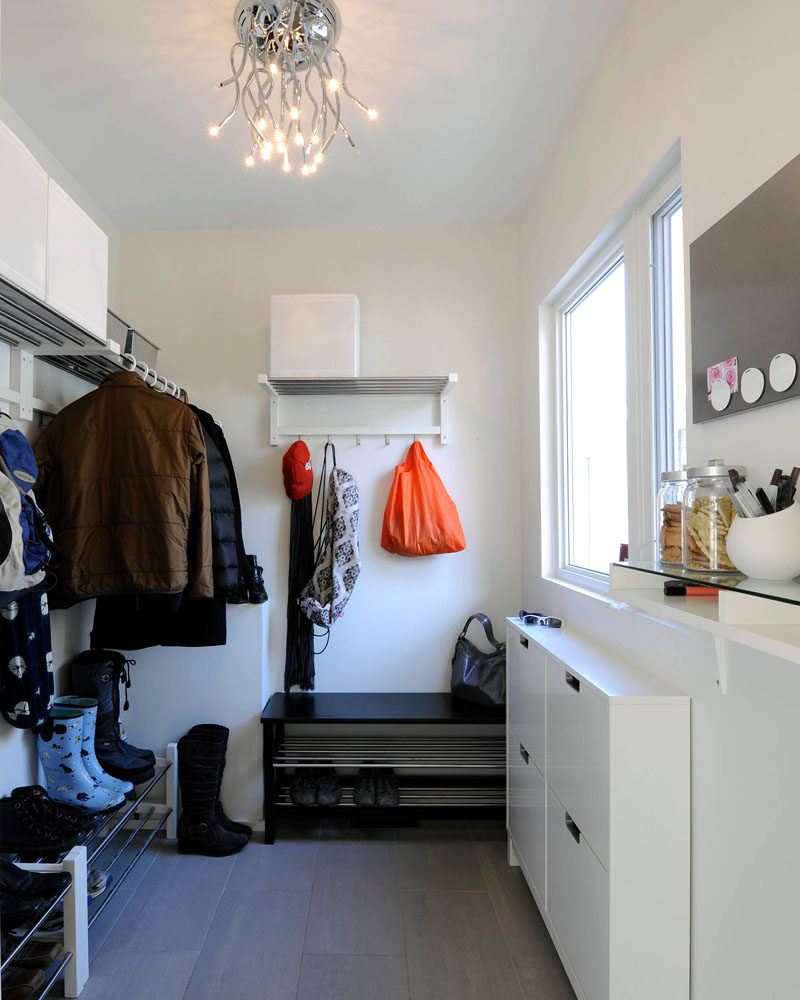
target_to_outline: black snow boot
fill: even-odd
[[[102,768],[113,776],[137,784],[151,779],[154,775],[155,756],[152,751],[136,748],[121,739],[119,718],[120,710],[119,684],[124,678],[126,689],[131,685],[126,668],[127,662],[120,652],[98,649],[90,649],[76,655],[71,662],[72,693],[77,696],[97,699],[98,704],[95,743],[96,754]]]
[[[266,602],[268,598],[262,575],[263,569],[258,563],[256,555],[247,555],[248,570],[247,575],[248,597],[249,603],[254,604],[261,604]]]
[[[221,787],[226,758],[226,753],[229,735],[229,729],[223,726],[209,723],[193,726],[187,735],[190,737],[204,734],[219,740],[222,746],[222,755],[219,770],[215,810],[215,820],[229,832],[244,834],[249,838],[252,833],[251,827],[233,820],[224,813],[220,799]]]
[[[182,808],[178,824],[178,846],[181,853],[218,857],[230,855],[239,851],[248,843],[247,834],[233,832],[225,828],[216,818],[217,794],[221,779],[224,755],[224,744],[215,733],[196,733],[185,734],[178,742],[178,775],[181,793]]]

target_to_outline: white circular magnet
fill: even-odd
[[[749,367],[742,374],[740,382],[740,390],[742,398],[746,403],[750,404],[754,403],[762,396],[765,385],[764,373],[759,368]]]
[[[731,396],[731,391],[730,387],[726,381],[722,379],[718,379],[712,383],[710,400],[713,408],[717,411],[722,411],[726,409],[730,402]]]
[[[797,364],[795,359],[792,355],[781,353],[774,356],[770,363],[769,374],[769,379],[770,385],[776,392],[783,392],[789,389],[795,380],[797,369]]]

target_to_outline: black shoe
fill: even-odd
[[[290,797],[292,802],[298,806],[309,806],[316,804],[316,781],[313,773],[313,769],[305,768],[295,769],[290,786]]]
[[[399,793],[397,780],[391,768],[379,768],[376,774],[376,795],[375,804],[379,807],[396,807],[399,803]]]
[[[31,807],[28,801],[22,798],[2,798],[0,802],[0,853],[10,853],[19,854],[22,860],[34,860],[40,857],[49,857],[65,854],[86,835],[76,831],[74,827],[55,827],[45,823],[42,819]]]
[[[11,799],[25,799],[33,813],[40,817],[41,821],[45,824],[65,832],[74,832],[78,834],[90,828],[95,820],[84,812],[66,805],[55,802],[49,795],[43,786],[37,785],[18,787],[12,790]]]
[[[354,784],[353,797],[355,805],[362,806],[375,806],[376,802],[376,777],[372,768],[361,768]]]
[[[221,804],[220,797],[222,778],[224,770],[229,733],[229,729],[221,725],[208,723],[193,726],[186,736],[191,736],[199,734],[206,734],[215,737],[221,741],[222,751],[215,809],[215,820],[228,831],[245,835],[249,838],[252,833],[252,827],[231,819],[225,814]]]
[[[182,810],[178,824],[178,845],[180,853],[197,854],[211,856],[226,856],[240,851],[248,842],[248,836],[228,830],[216,819],[217,792],[220,785],[224,748],[218,737],[212,733],[195,733],[181,738],[178,743],[178,775],[182,800]]]
[[[26,898],[1,892],[0,897],[0,926],[4,935],[18,928],[26,928],[31,926],[46,907],[50,904],[50,900],[43,898]]]
[[[257,564],[257,557],[254,555],[247,555],[248,567],[247,585],[248,589],[248,599],[250,604],[261,604],[267,601],[268,597],[264,584],[262,574],[263,568]]]
[[[331,806],[340,803],[342,791],[334,769],[318,769],[316,776],[316,801],[319,806]]]
[[[53,898],[70,885],[72,876],[67,872],[57,872],[49,873],[28,871],[20,868],[5,858],[0,857],[0,892],[5,899],[11,896],[23,898]]]

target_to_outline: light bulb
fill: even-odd
[[[314,158],[314,163],[317,164],[321,163],[323,160],[323,154],[321,153],[317,153]]]
[[[267,124],[266,118],[261,118],[258,123],[258,128],[261,132],[265,131]]]
[[[283,140],[284,138],[284,134],[280,129],[276,129],[274,134],[274,138],[279,142]]]
[[[278,70],[278,66],[274,63],[270,63],[269,68],[269,69],[272,74],[276,74]]]
[[[378,117],[378,111],[374,108],[369,108],[367,111],[367,115],[369,119],[374,120]]]
[[[211,136],[215,136],[219,134],[220,128],[218,125],[214,125],[209,128],[209,133]]]
[[[277,151],[280,153],[285,153],[286,149],[286,145],[283,141],[279,141],[277,145]]]
[[[292,120],[297,120],[299,117],[299,111],[296,106],[292,106],[289,113]]]
[[[304,145],[304,138],[302,132],[297,132],[295,138],[295,144],[299,146]]]
[[[291,168],[289,163],[288,160],[284,160],[282,168],[284,172],[290,172]]]
[[[261,153],[262,159],[267,160],[270,158],[272,151],[272,145],[269,143],[264,143],[261,147]]]
[[[315,173],[317,169],[317,164],[315,161],[310,167],[310,171],[311,173]]]
[[[301,173],[305,176],[306,176],[310,173],[310,169],[308,165],[304,164],[302,168],[301,169]]]
[[[339,85],[338,81],[333,78],[329,78],[329,86],[332,91],[336,91],[338,89]]]
[[[252,154],[246,157],[244,162],[247,167],[252,167],[254,164],[254,158]]]
[[[318,135],[316,133],[312,135],[311,139],[311,143],[314,145],[318,144],[320,140]]]

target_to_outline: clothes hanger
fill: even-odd
[[[125,359],[131,362],[131,367],[129,368],[122,368],[126,371],[130,372],[135,371],[138,366],[138,363],[136,359],[132,354],[128,353],[121,353],[120,356],[121,359]]]

